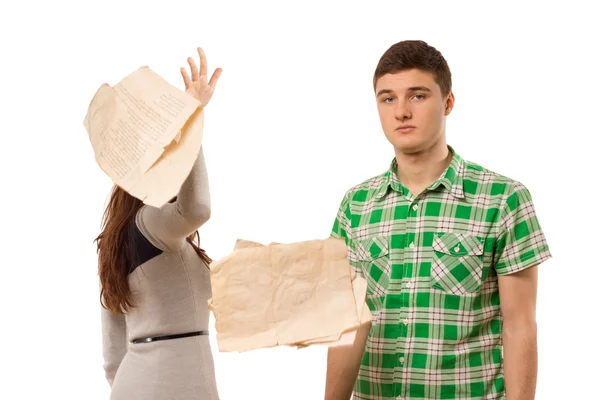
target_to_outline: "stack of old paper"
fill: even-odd
[[[347,260],[347,249],[343,240],[330,238],[323,240],[315,240],[289,244],[272,243],[266,246],[254,242],[239,240],[232,254],[211,264],[212,297],[209,301],[209,307],[215,315],[219,351],[246,351],[283,345],[301,348],[314,344],[333,345],[352,344],[359,325],[371,320],[369,309],[365,306],[366,282],[362,277],[354,273]]]
[[[176,195],[181,185],[191,170],[202,143],[203,123],[203,108],[201,102],[170,84],[148,67],[142,67],[123,79],[113,87],[105,83],[101,85],[89,105],[84,123],[95,154],[95,159],[103,171],[119,186],[145,203],[156,207],[160,206]]]

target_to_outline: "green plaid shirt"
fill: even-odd
[[[544,235],[537,220],[530,193],[522,184],[464,160],[449,146],[454,158],[441,177],[415,198],[397,177],[395,158],[387,172],[366,181],[348,191],[341,203],[331,236],[345,238],[350,265],[368,281],[367,302],[373,315],[372,325],[354,389],[354,399],[505,399],[505,387],[503,374],[502,323],[497,276],[510,274],[538,264],[551,257]]]

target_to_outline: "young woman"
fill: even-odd
[[[101,234],[97,237],[101,291],[104,365],[107,380],[111,386],[111,399],[143,400],[182,399],[218,399],[212,354],[207,334],[209,315],[207,301],[211,296],[208,264],[211,260],[199,246],[198,228],[210,218],[210,200],[207,174],[202,149],[175,199],[159,208],[148,206],[115,185],[104,214]],[[209,103],[222,70],[217,68],[208,82],[206,57],[199,47],[200,65],[199,72],[193,59],[188,57],[191,73],[191,79],[185,69],[181,69],[187,93],[197,99],[205,106]]]

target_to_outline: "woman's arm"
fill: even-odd
[[[103,367],[105,371],[105,376],[111,387],[120,364],[127,351],[128,345],[126,327],[125,316],[121,314],[119,315],[114,314],[110,311],[101,306],[102,343],[102,346],[104,362]]]
[[[210,218],[210,197],[208,179],[203,151],[201,147],[197,158],[188,176],[182,185],[176,198],[175,202],[166,204],[159,208],[148,206],[143,206],[135,220],[140,230],[155,246],[164,251],[174,251],[178,250],[184,239],[195,231]],[[208,69],[205,53],[198,47],[200,62],[200,71],[192,58],[187,58],[190,66],[191,78],[183,67],[181,71],[187,93],[200,101],[204,108],[211,99],[222,70],[217,68],[208,83],[207,78]]]
[[[208,178],[203,151],[202,147],[193,167],[180,189],[175,202],[166,204],[159,208],[145,205],[140,210],[136,222],[142,233],[156,246],[164,251],[177,250],[184,239],[195,231],[209,219],[211,210]]]

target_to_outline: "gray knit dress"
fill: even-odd
[[[210,218],[210,197],[204,157],[202,149],[197,159],[175,200],[159,208],[144,205],[130,225],[129,248],[133,250],[131,257],[133,261],[129,281],[135,306],[124,315],[115,315],[102,307],[103,356],[106,378],[111,386],[111,399],[116,400],[218,399],[213,359],[207,335],[196,336],[145,343],[131,343],[134,339],[178,334],[208,330],[209,313],[207,301],[211,296],[209,271],[186,238]]]

